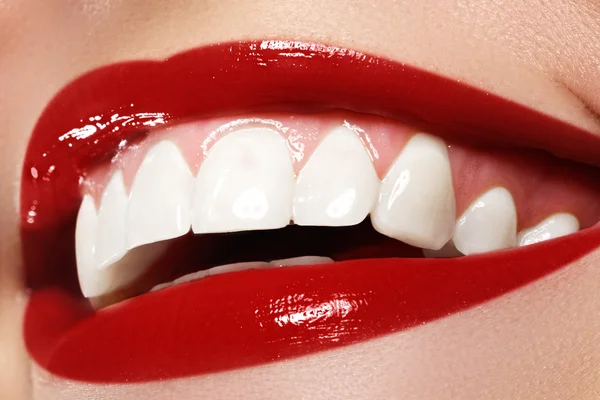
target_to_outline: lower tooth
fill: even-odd
[[[203,270],[188,274],[176,279],[171,282],[163,283],[155,286],[150,291],[155,291],[179,284],[204,278],[208,276],[212,276],[229,272],[234,272],[243,270],[269,268],[270,264],[266,262],[242,262],[238,263],[235,263],[214,267],[207,270]]]
[[[518,240],[519,246],[524,246],[549,240],[577,232],[580,227],[577,218],[571,214],[565,213],[560,213],[551,216],[532,228],[526,229],[519,233]]]
[[[272,266],[283,267],[283,266],[306,265],[329,263],[331,263],[335,261],[329,257],[313,256],[305,256],[301,257],[291,258],[286,259],[274,260],[269,263]]]
[[[269,264],[266,262],[239,262],[241,263],[236,263],[218,266],[210,269],[206,271],[208,276],[210,276],[229,272],[233,272],[238,271],[250,269],[260,269],[269,267]]]
[[[208,276],[212,276],[224,273],[254,269],[260,269],[272,267],[278,267],[298,265],[305,265],[329,263],[334,262],[334,260],[328,257],[312,256],[304,256],[302,257],[290,258],[286,259],[276,260],[269,262],[243,262],[223,265],[185,275],[170,282],[160,284],[153,287],[149,292],[157,291],[175,285],[200,279]]]

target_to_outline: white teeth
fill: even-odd
[[[211,150],[201,167],[196,180],[192,228],[195,233],[209,233],[272,229],[282,228],[288,225],[292,214],[292,204],[294,188],[294,174],[292,160],[284,138],[278,133],[270,129],[262,128],[254,128],[233,132],[220,139]]]
[[[81,290],[86,297],[98,297],[128,286],[146,272],[149,267],[166,252],[170,239],[185,235],[191,228],[196,234],[275,229],[284,228],[292,220],[296,225],[328,226],[349,226],[359,224],[370,214],[374,229],[384,235],[423,249],[424,257],[457,257],[528,245],[577,232],[580,227],[576,217],[567,213],[554,214],[535,226],[517,233],[517,211],[511,193],[502,186],[489,190],[472,203],[457,222],[451,166],[446,143],[425,133],[411,137],[380,183],[369,154],[354,131],[342,126],[332,130],[323,140],[295,179],[293,162],[286,140],[275,130],[267,128],[248,128],[229,133],[215,143],[194,178],[185,159],[175,143],[164,140],[152,147],[138,169],[129,196],[126,191],[122,171],[115,172],[103,192],[98,211],[91,196],[84,196],[77,219],[76,234],[76,258]],[[264,262],[248,262],[224,265],[187,275],[172,282],[156,286],[153,290],[221,273],[249,269],[328,263],[335,262],[330,257],[307,256]]]
[[[167,247],[165,242],[139,247],[129,251],[123,256],[109,265],[105,262],[102,266],[97,259],[97,249],[102,246],[110,250],[110,245],[101,244],[101,240],[112,240],[105,237],[100,239],[99,234],[105,235],[101,227],[101,222],[95,210],[94,201],[92,196],[86,195],[81,203],[76,225],[76,256],[78,275],[81,289],[84,296],[88,298],[98,297],[118,289],[125,287],[145,272],[148,267],[163,254]],[[103,195],[103,201],[107,197]],[[111,231],[107,227],[106,232]]]
[[[463,256],[463,254],[458,251],[452,240],[451,240],[439,250],[435,250],[423,249],[423,253],[426,258],[454,258]]]
[[[579,231],[580,227],[578,219],[570,213],[559,213],[549,217],[534,227],[521,231],[518,236],[518,240],[519,246],[524,246],[568,235]]]
[[[235,263],[218,266],[188,274],[176,279],[168,284],[168,286],[176,285],[178,284],[196,280],[209,276],[212,276],[229,272],[233,272],[251,269],[260,269],[269,267],[269,263],[265,262],[238,262],[240,263]]]
[[[417,134],[409,141],[400,155],[395,161],[381,184],[378,203],[371,217],[373,226],[378,232],[417,247],[435,250],[442,248],[451,237],[455,221],[455,203],[451,170],[446,146],[443,141],[425,134]]]
[[[147,271],[149,267],[163,255],[167,249],[170,243],[164,241],[141,246],[130,250],[120,259],[102,269],[98,269],[95,276],[95,280],[100,288],[92,297],[97,297],[126,287],[133,282]]]
[[[96,259],[96,266],[101,269],[113,263],[123,257],[127,251],[125,225],[128,199],[121,171],[117,171],[110,180],[103,194],[98,213],[98,221],[96,239],[96,247],[95,251]]]
[[[130,196],[127,218],[127,242],[129,248],[182,236],[188,232],[191,224],[191,203],[194,181],[187,164],[176,145],[169,141],[162,141],[153,147],[148,153],[138,171],[133,183]]]
[[[96,212],[93,198],[87,194],[83,199],[78,215],[76,225],[75,241],[76,245],[76,259],[78,275],[81,289],[84,296],[89,297],[97,295],[97,293],[102,291],[95,282],[96,276],[96,264],[95,251],[96,235],[98,219]]]
[[[231,272],[253,269],[261,269],[273,267],[294,266],[327,263],[333,262],[333,259],[328,257],[310,256],[302,256],[304,257],[299,257],[272,261],[267,263],[263,261],[249,262],[241,262],[214,267],[207,270],[203,270],[188,274],[169,282],[160,284],[154,287],[149,291],[155,291],[179,284],[204,278],[210,276]]]
[[[335,261],[329,257],[313,256],[303,256],[301,257],[290,258],[286,259],[274,260],[269,263],[270,265],[280,267],[286,266],[309,265],[316,264],[331,263]]]
[[[298,176],[294,198],[293,215],[294,223],[298,225],[327,226],[348,226],[357,224],[363,221],[370,212],[376,199],[379,181],[371,160],[361,141],[355,133],[346,127],[339,127],[331,132],[319,145]]]
[[[269,263],[265,262],[240,262],[238,263],[228,264],[214,267],[206,271],[208,276],[218,275],[223,273],[239,271],[250,269],[260,269],[269,267]],[[179,283],[176,279],[174,283]]]
[[[514,201],[509,191],[499,186],[487,192],[474,202],[457,222],[453,239],[458,250],[465,255],[481,253],[515,247],[517,243],[516,233],[517,223],[517,216]]]
[[[208,276],[212,276],[224,273],[253,269],[261,269],[270,267],[270,264],[266,262],[242,262],[224,265],[223,265],[204,270],[199,271],[185,275],[170,282],[159,284],[154,287],[149,291],[155,291],[179,284],[204,278]]]

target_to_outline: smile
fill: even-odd
[[[36,362],[58,376],[92,382],[148,381],[203,374],[282,360],[360,342],[420,325],[490,300],[554,272],[596,249],[600,243],[600,158],[600,138],[519,105],[431,73],[355,51],[331,46],[285,41],[254,41],[216,45],[189,51],[162,61],[137,61],[102,67],[75,80],[53,99],[38,121],[25,158],[21,197],[23,254],[31,296],[25,320],[25,342]]]

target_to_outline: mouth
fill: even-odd
[[[25,319],[25,342],[36,363],[60,377],[91,382],[139,382],[203,374],[277,361],[356,343],[411,328],[486,302],[566,267],[600,245],[600,157],[600,137],[491,94],[406,65],[338,47],[287,41],[255,41],[216,45],[192,50],[161,61],[137,61],[108,66],[84,75],[63,89],[50,103],[36,125],[24,163],[21,198],[23,257],[31,295]]]

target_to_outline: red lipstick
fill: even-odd
[[[399,331],[454,313],[501,295],[568,265],[600,245],[600,229],[594,228],[549,243],[516,250],[450,260],[390,259],[348,261],[336,264],[240,272],[213,277],[140,296],[94,314],[77,289],[74,249],[74,219],[81,200],[79,180],[91,166],[110,158],[120,141],[148,132],[158,125],[194,118],[243,112],[256,109],[340,108],[402,120],[442,137],[542,149],[554,154],[599,166],[600,137],[506,100],[434,74],[358,52],[331,46],[284,41],[258,41],[216,45],[189,51],[161,61],[137,61],[112,65],[90,72],[68,85],[51,101],[36,125],[24,162],[21,198],[21,229],[27,281],[32,293],[25,320],[25,343],[36,362],[58,376],[93,382],[126,382],[155,380],[208,373],[275,361],[351,344]]]

